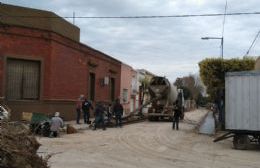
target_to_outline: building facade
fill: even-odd
[[[15,17],[7,18],[8,13],[19,16],[58,16],[51,12],[3,4],[0,7],[1,20],[0,31],[0,101],[8,105],[12,110],[12,120],[20,120],[23,112],[36,112],[48,114],[52,115],[55,111],[59,111],[65,120],[75,119],[75,102],[80,94],[84,94],[95,103],[97,101],[102,101],[111,102],[120,95],[121,62],[105,54],[79,42],[80,34],[80,29],[61,18],[54,18],[48,17],[35,20],[35,18],[23,18]]]
[[[129,113],[134,111],[138,106],[136,108],[136,99],[138,98],[137,87],[137,72],[130,66],[124,63],[122,63],[121,66],[121,73],[120,92],[120,101],[122,104],[124,108],[124,111],[125,115],[128,115]]]

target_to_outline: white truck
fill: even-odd
[[[235,72],[227,73],[225,77],[225,128],[227,133],[215,139],[214,142],[233,137],[233,144],[235,149],[247,149],[248,145],[253,143],[260,144],[260,71],[247,71],[243,72]]]
[[[176,103],[175,105],[177,98],[183,108],[184,100],[183,93],[182,89],[177,90],[177,87],[170,83],[168,79],[166,77],[154,76],[151,80],[149,84],[149,91],[151,106],[148,110],[148,119],[151,121],[156,121],[162,119],[168,118],[171,122],[173,117],[175,107]],[[183,119],[184,114],[183,110],[181,114],[181,115]]]

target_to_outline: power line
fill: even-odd
[[[260,34],[260,30],[259,30],[254,39],[249,48],[244,56],[247,56],[248,55],[250,51],[253,47]]]
[[[158,15],[140,16],[65,16],[61,17],[57,16],[44,16],[26,15],[0,15],[0,17],[13,18],[66,18],[64,19],[68,18],[86,19],[141,19],[160,18],[179,18],[198,17],[206,17],[225,16],[229,16],[248,15],[259,15],[260,13],[260,12],[240,12],[236,13],[221,13],[203,14],[196,14],[178,15]]]

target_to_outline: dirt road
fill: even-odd
[[[212,137],[198,134],[193,130],[195,124],[205,113],[205,111],[196,111],[187,114],[187,120],[192,121],[193,124],[183,123],[180,124],[180,131],[175,131],[171,129],[171,123],[165,122],[145,122],[136,124],[128,125],[122,128],[110,128],[105,131],[99,130],[94,131],[90,130],[86,130],[81,133],[70,135],[65,135],[60,138],[53,139],[45,138],[41,138],[40,141],[43,145],[39,151],[43,153],[57,153],[50,160],[51,168],[112,168],[174,168],[186,168],[190,167],[195,168],[249,168],[260,168],[260,151],[240,151],[232,149],[232,142],[228,140],[218,143],[212,143]]]

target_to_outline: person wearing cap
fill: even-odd
[[[82,110],[82,104],[84,99],[84,95],[80,95],[76,102],[76,115],[77,113],[76,122],[78,124],[80,124],[80,118]]]
[[[60,117],[60,113],[59,112],[55,112],[55,114],[53,118],[52,116],[51,122],[51,126],[50,128],[51,132],[50,137],[57,137],[59,133],[59,129],[63,127],[64,125],[63,121]]]

